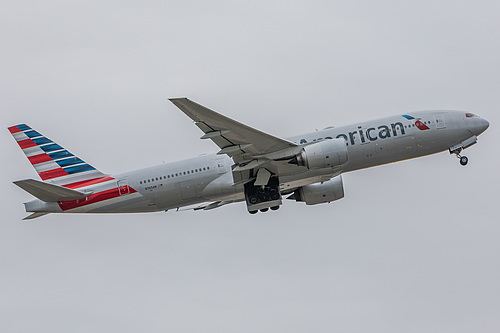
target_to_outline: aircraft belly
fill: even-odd
[[[123,213],[146,212],[151,212],[160,210],[155,206],[150,205],[147,199],[141,195],[137,193],[134,194],[131,194],[121,198],[113,202],[104,203],[101,205],[90,205],[87,210],[87,213]]]
[[[147,199],[150,205],[154,205],[158,210],[166,210],[198,203],[206,201],[202,194],[206,186],[216,178],[217,174],[202,175],[204,176],[198,175],[189,179],[185,179],[181,181],[169,181],[165,183],[160,187],[145,191],[143,190],[144,195]]]
[[[167,182],[163,187],[159,189],[151,190],[145,195],[148,200],[149,204],[158,208],[159,209],[167,209],[179,204],[178,201],[181,201],[181,194],[180,187],[178,182]]]

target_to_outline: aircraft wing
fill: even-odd
[[[169,100],[194,121],[199,128],[206,134],[201,137],[203,139],[210,139],[222,149],[217,154],[226,154],[238,161],[249,161],[267,154],[298,146],[293,142],[270,135],[226,117],[186,98],[174,98]]]

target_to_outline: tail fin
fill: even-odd
[[[108,177],[89,164],[78,158],[62,147],[25,124],[20,124],[8,128],[11,133],[39,175],[42,180],[50,183],[67,187],[76,187],[87,182]]]

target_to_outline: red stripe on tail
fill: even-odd
[[[16,126],[11,126],[13,127],[9,127],[8,130],[11,132],[9,133],[15,134],[13,133],[21,132],[21,130]]]
[[[60,168],[57,169],[50,170],[43,172],[39,173],[39,174],[43,181],[44,180],[56,178],[68,175],[68,174],[64,169]]]
[[[96,184],[112,180],[114,180],[114,178],[112,177],[106,176],[108,177],[104,177],[87,180],[77,182],[69,184],[62,185],[62,186],[73,189],[79,188]]]
[[[24,140],[18,141],[18,143],[22,150],[23,149],[29,148],[31,147],[38,146],[30,139],[26,139]]]
[[[33,165],[49,161],[52,161],[52,158],[48,155],[44,153],[42,154],[36,155],[28,157],[28,158],[32,165]]]

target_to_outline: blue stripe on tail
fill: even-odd
[[[50,145],[40,146],[40,148],[46,152],[49,152],[58,150],[62,150],[63,148],[60,146],[56,144],[48,144]]]
[[[30,138],[42,136],[41,134],[33,130],[30,130],[23,133],[25,134]]]
[[[25,124],[20,124],[16,126],[22,131],[32,130],[31,129],[31,127],[30,127]]]
[[[56,163],[60,166],[64,168],[65,167],[77,164],[85,163],[84,161],[77,157],[71,157],[73,158],[69,158],[61,160],[56,161]]]
[[[67,151],[68,150],[63,150],[65,151],[61,151],[47,154],[52,158],[52,159],[57,160],[62,158],[74,156],[74,155]]]
[[[32,139],[33,142],[38,145],[48,144],[49,143],[53,143],[52,141],[44,137],[39,137],[41,138],[36,138]]]
[[[82,164],[84,165],[79,165],[77,166],[64,168],[65,171],[70,174],[78,173],[93,170],[95,170],[95,168],[87,164]]]

